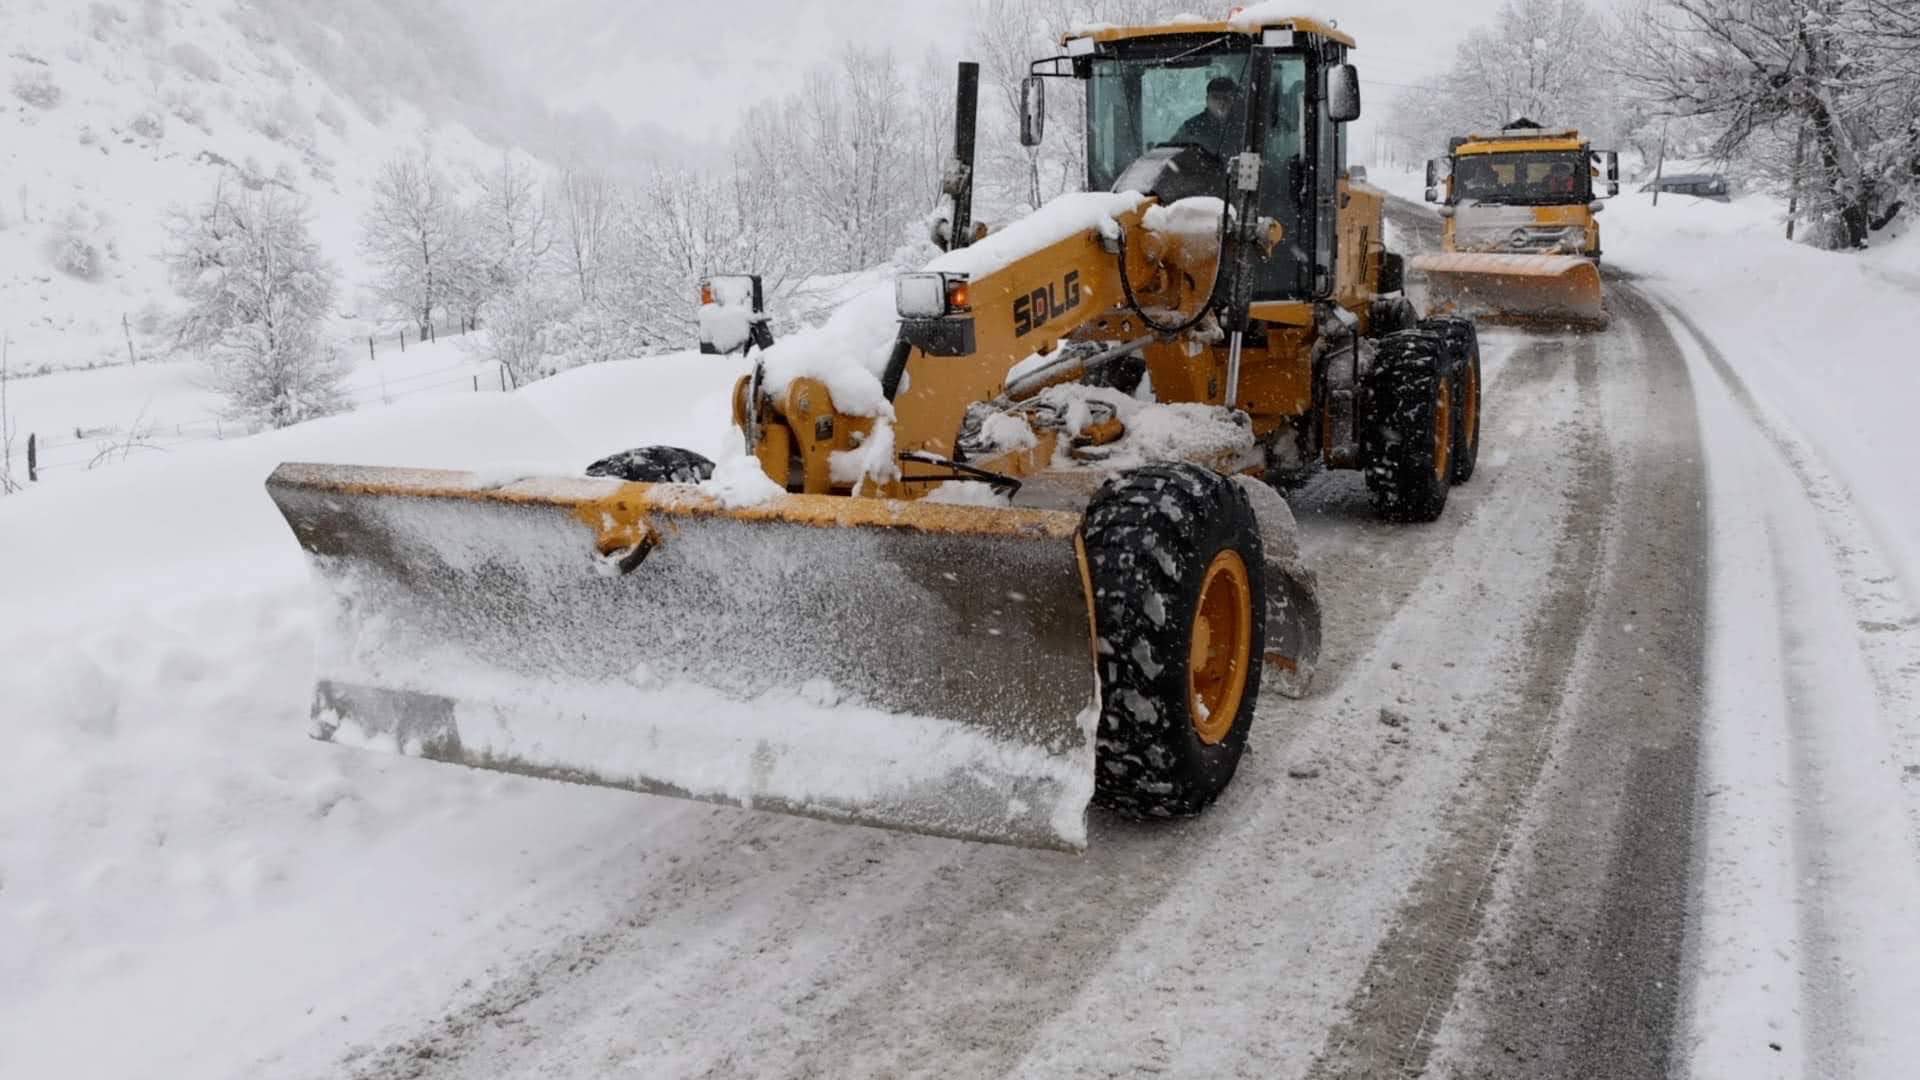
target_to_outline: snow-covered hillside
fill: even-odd
[[[361,19],[347,0],[302,5],[264,0],[9,0],[0,12],[0,276],[0,331],[10,336],[13,374],[153,359],[164,347],[163,317],[174,300],[158,257],[166,244],[165,209],[204,199],[222,174],[236,174],[244,183],[283,185],[310,199],[315,235],[341,273],[339,334],[351,335],[353,318],[374,315],[360,288],[368,277],[357,244],[368,184],[383,163],[400,152],[424,152],[451,176],[499,159],[500,150],[476,134],[449,100],[457,95],[509,100],[484,71],[458,64],[428,64],[426,49],[440,57],[463,31],[437,4],[405,5],[420,21]],[[434,77],[380,83],[380,56],[391,71],[411,49]],[[367,37],[379,34],[380,51],[370,61]]]

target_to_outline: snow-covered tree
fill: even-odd
[[[362,248],[378,271],[374,292],[390,307],[416,320],[423,338],[431,331],[435,313],[448,306],[462,277],[473,273],[474,248],[467,235],[468,220],[448,179],[423,156],[404,155],[386,163],[375,180],[371,204],[363,220]]]
[[[557,186],[555,211],[558,257],[582,304],[594,302],[610,253],[618,210],[616,185],[603,173],[577,167],[565,170]]]
[[[991,217],[1083,188],[1086,173],[1083,83],[1068,79],[1051,79],[1047,85],[1047,132],[1041,146],[1031,151],[1018,144],[1022,109],[1021,82],[1029,73],[1032,61],[1059,54],[1061,37],[1075,28],[1091,24],[1135,25],[1162,24],[1195,8],[1191,0],[974,0],[969,58],[981,62],[982,89],[976,189],[977,209]],[[947,150],[951,154],[951,89],[944,128]],[[946,78],[950,88],[954,71],[949,63]]]
[[[274,184],[255,190],[223,179],[203,204],[171,212],[166,260],[174,288],[188,303],[174,324],[178,343],[206,359],[215,386],[227,397],[235,413],[251,421],[281,427],[341,410],[346,404],[340,384],[346,370],[320,337],[335,291],[335,275],[311,234],[303,200]]]
[[[1575,127],[1599,145],[1612,144],[1621,133],[1604,46],[1607,37],[1601,19],[1581,0],[1507,0],[1491,24],[1474,29],[1457,49],[1452,67],[1429,88],[1405,93],[1394,103],[1386,130],[1416,155],[1440,153],[1452,136],[1497,130],[1523,117],[1549,127]]]
[[[1800,199],[1801,212],[1822,226],[1814,236],[1835,247],[1860,247],[1901,210],[1920,174],[1920,0],[1646,0],[1622,21],[1623,76],[1655,105],[1675,116],[1710,120],[1716,131],[1712,150],[1722,157],[1744,154]]]
[[[808,232],[828,269],[842,272],[863,269],[883,260],[899,245],[911,213],[905,188],[910,151],[905,86],[893,54],[848,47],[833,62],[810,71],[795,94],[757,112],[748,125],[750,150],[761,159],[763,175],[785,174],[784,197],[790,201],[795,225]]]
[[[497,166],[476,171],[474,178],[478,191],[472,215],[475,237],[488,276],[498,289],[512,288],[529,279],[554,246],[547,202],[531,163],[504,151]]]

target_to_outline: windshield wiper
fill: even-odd
[[[1165,67],[1185,58],[1218,45],[1229,40],[1228,36],[1224,35],[1220,37],[1196,46],[1191,49],[1150,65],[1154,67]]]

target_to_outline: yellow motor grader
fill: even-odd
[[[1234,777],[1262,688],[1304,693],[1320,648],[1320,608],[1287,505],[1274,489],[1323,468],[1361,470],[1379,508],[1397,519],[1432,520],[1475,468],[1480,418],[1479,352],[1470,322],[1420,319],[1401,293],[1399,260],[1382,246],[1382,195],[1345,164],[1344,125],[1360,114],[1351,38],[1321,21],[1238,17],[1073,35],[1026,80],[1022,142],[1039,144],[1048,79],[1077,79],[1086,87],[1087,187],[998,230],[971,221],[976,67],[962,64],[956,151],[936,229],[946,253],[756,355],[733,395],[737,453],[716,463],[676,447],[641,447],[593,463],[586,476],[498,482],[463,473],[285,463],[267,483],[330,597],[312,719],[316,737],[487,768],[956,837],[1068,849],[1084,847],[1090,801],[1142,818],[1198,814]],[[738,281],[708,288],[710,297],[752,293]]]
[[[1618,160],[1614,151],[1595,151],[1576,130],[1549,130],[1523,118],[1494,134],[1475,134],[1451,139],[1449,158],[1427,162],[1427,201],[1439,203],[1444,222],[1444,253],[1416,257],[1412,267],[1427,274],[1430,304],[1436,309],[1486,317],[1596,325],[1606,322],[1599,267],[1602,252],[1597,215],[1603,208],[1602,198],[1618,195]]]

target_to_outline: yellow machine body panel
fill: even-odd
[[[1047,352],[1093,317],[1112,310],[1124,302],[1114,257],[1105,250],[1099,232],[1088,230],[1071,236],[968,283],[975,346],[971,356],[930,356],[917,349],[906,367],[906,382],[895,401],[897,446],[947,456],[953,452],[953,440],[970,405],[993,397],[1000,390],[1013,363],[1030,354]],[[1021,335],[1015,306],[1037,294],[1048,296],[1049,320]],[[1115,218],[1118,227],[1138,231],[1141,210]],[[1143,280],[1148,272],[1143,268],[1135,280]],[[1136,264],[1144,268],[1144,256]]]

